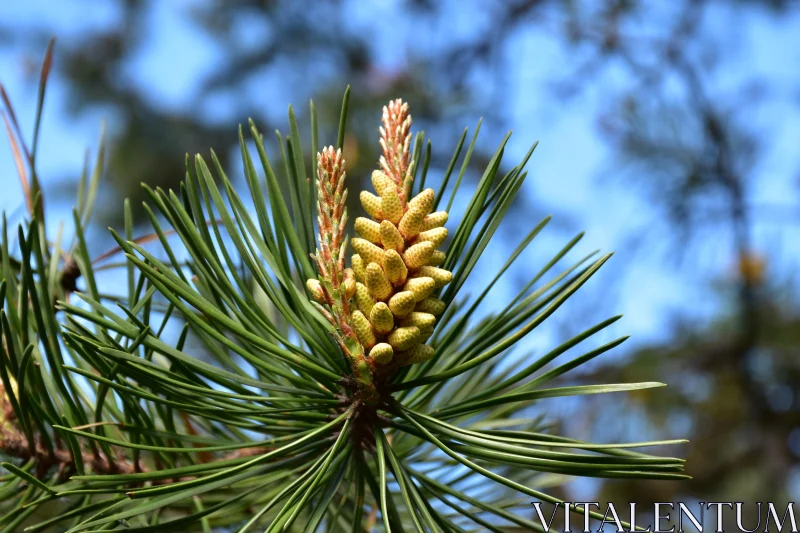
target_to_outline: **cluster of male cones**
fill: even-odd
[[[347,215],[344,205],[347,193],[343,186],[344,176],[342,153],[327,147],[318,157],[319,247],[315,256],[320,272],[320,278],[308,280],[307,287],[327,318],[335,326],[340,345],[352,359],[356,339],[370,367],[399,367],[426,361],[433,357],[434,349],[425,343],[432,336],[437,318],[445,309],[445,303],[434,296],[435,291],[451,281],[452,273],[440,267],[446,255],[438,249],[447,237],[446,223],[449,215],[444,211],[433,212],[435,197],[433,189],[426,189],[410,199],[413,165],[410,159],[411,121],[407,104],[398,99],[383,108],[380,144],[383,150],[379,169],[372,172],[372,182],[376,195],[364,190],[360,195],[361,204],[369,217],[357,217],[354,227],[360,238],[352,238],[352,268],[343,268],[347,243],[343,236]]]

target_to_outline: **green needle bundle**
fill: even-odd
[[[529,229],[498,272],[482,272],[474,297],[461,292],[522,186],[533,147],[518,165],[504,165],[505,137],[455,218],[450,209],[462,195],[477,132],[462,158],[466,130],[444,172],[429,169],[432,149],[423,132],[412,134],[408,104],[395,99],[383,109],[380,141],[383,154],[371,176],[373,189],[359,194],[366,216],[355,218],[356,238],[348,239],[346,163],[342,155],[348,100],[346,92],[336,145],[317,150],[316,110],[311,106],[311,152],[318,156],[306,161],[298,123],[290,107],[288,135],[279,134],[282,164],[273,168],[261,134],[251,122],[249,141],[239,132],[245,191],[237,191],[216,157],[187,159],[185,183],[176,191],[146,188],[151,231],[135,238],[131,206],[126,201],[124,233],[111,232],[119,247],[92,259],[83,235],[102,172],[102,149],[94,172],[82,177],[71,244],[47,233],[38,181],[30,185],[29,212],[15,229],[5,217],[0,232],[0,452],[0,532],[63,532],[362,531],[429,532],[536,530],[529,501],[560,502],[547,488],[571,476],[683,479],[683,460],[631,450],[670,442],[641,442],[597,445],[552,432],[556,426],[540,415],[556,397],[656,388],[660,383],[577,385],[566,383],[575,369],[623,342],[625,337],[584,349],[579,347],[616,322],[617,316],[568,335],[549,350],[534,356],[519,342],[553,316],[610,257],[591,254],[569,259],[581,236],[571,239],[554,258],[541,262],[525,258],[530,280],[507,302],[490,291],[548,224],[549,216]],[[36,178],[35,162],[13,126],[9,131],[21,165],[23,185]],[[96,272],[117,269],[124,283],[105,284]],[[438,194],[426,185],[439,172]]]

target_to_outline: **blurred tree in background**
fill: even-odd
[[[593,377],[618,378],[644,371],[657,373],[674,385],[667,398],[647,399],[641,409],[656,432],[675,423],[690,430],[688,457],[694,479],[681,484],[612,483],[602,489],[604,498],[621,501],[676,501],[688,498],[703,501],[784,501],[798,497],[798,458],[800,454],[800,308],[795,276],[796,261],[781,259],[781,245],[763,246],[764,227],[774,234],[796,234],[800,213],[796,183],[780,204],[760,204],[765,179],[763,170],[773,150],[779,123],[764,120],[789,93],[789,104],[797,106],[797,86],[768,77],[758,63],[739,70],[745,74],[734,80],[728,73],[732,65],[745,60],[746,52],[756,47],[748,21],[771,18],[777,21],[792,14],[790,2],[735,2],[687,1],[668,6],[609,1],[593,11],[587,2],[571,20],[573,41],[596,52],[567,84],[578,89],[610,67],[623,68],[629,85],[610,97],[607,111],[598,122],[614,149],[621,172],[619,179],[639,188],[649,205],[660,214],[660,226],[640,236],[642,246],[652,253],[662,238],[676,268],[699,269],[702,257],[711,255],[717,269],[705,278],[720,300],[719,313],[706,323],[693,321],[689,312],[677,317],[669,339],[631,352],[627,364],[599,369]],[[613,434],[624,434],[632,421],[618,418],[618,406],[599,401],[591,411],[597,423]],[[751,516],[745,527],[754,527],[757,518]],[[694,304],[688,296],[687,312]]]
[[[689,471],[695,478],[689,483],[603,482],[595,499],[630,501],[718,500],[775,501],[796,495],[800,449],[800,326],[800,299],[790,271],[797,265],[781,255],[780,245],[764,245],[765,226],[772,235],[796,231],[800,213],[796,184],[790,186],[783,205],[759,205],[760,180],[775,149],[769,113],[778,101],[798,106],[796,79],[768,76],[755,64],[741,66],[757,44],[753,26],[797,16],[797,5],[785,0],[644,2],[615,0],[473,2],[413,0],[399,1],[403,17],[388,17],[383,6],[331,0],[313,3],[245,0],[187,3],[184,18],[225,59],[207,72],[181,106],[166,106],[136,82],[135,62],[158,29],[155,2],[118,0],[120,24],[92,28],[59,44],[58,73],[68,84],[72,111],[77,114],[102,110],[113,118],[108,177],[117,196],[142,200],[140,182],[174,188],[183,177],[183,158],[177,155],[217,148],[223,161],[234,125],[251,117],[267,132],[286,111],[252,95],[269,94],[278,102],[302,102],[313,96],[321,110],[336,109],[344,85],[353,85],[352,124],[372,124],[358,116],[374,114],[379,103],[400,94],[414,105],[416,122],[443,145],[454,145],[452,118],[463,124],[490,110],[484,129],[501,132],[511,122],[502,105],[517,57],[509,45],[521,31],[548,34],[571,52],[562,77],[552,80],[553,93],[529,96],[566,106],[585,91],[602,90],[605,103],[596,121],[614,157],[607,170],[620,182],[640,195],[654,223],[646,228],[631,228],[631,253],[662,254],[667,265],[712,289],[719,301],[714,317],[696,321],[693,298],[688,293],[667,338],[628,353],[626,364],[597,368],[586,380],[629,381],[656,374],[672,386],[667,394],[649,395],[638,417],[621,419],[618,406],[594,401],[574,423],[587,423],[609,441],[627,433],[629,425],[648,426],[656,438],[689,432]],[[353,176],[366,177],[378,154],[367,140],[375,132],[354,130],[346,145]],[[3,41],[24,46],[37,58],[52,29],[19,31],[0,21]],[[331,132],[337,117],[322,117],[320,127]],[[449,162],[434,152],[433,166],[444,168]],[[485,166],[487,154],[475,153],[474,165]]]
[[[234,125],[253,118],[265,132],[272,130],[286,111],[272,102],[242,96],[257,91],[275,96],[274,101],[306,102],[312,95],[321,110],[337,109],[345,85],[352,85],[352,124],[370,124],[359,119],[373,114],[390,96],[401,94],[415,105],[415,121],[446,146],[457,144],[452,127],[437,127],[458,116],[460,123],[478,122],[473,102],[482,101],[481,111],[492,107],[487,98],[501,98],[494,84],[477,86],[471,83],[476,76],[488,76],[499,81],[507,67],[500,53],[504,35],[524,23],[538,2],[499,3],[486,10],[486,24],[494,28],[492,32],[464,42],[430,38],[419,44],[436,46],[432,49],[418,49],[416,33],[426,27],[432,36],[447,30],[453,6],[425,1],[409,1],[403,21],[377,17],[377,21],[359,20],[341,1],[317,1],[312,9],[300,2],[256,1],[207,1],[185,6],[182,14],[224,60],[205,74],[179,108],[167,107],[138,83],[135,64],[157,29],[157,6],[147,1],[118,0],[120,24],[85,31],[77,38],[59,41],[57,68],[68,84],[71,111],[78,114],[102,109],[113,117],[113,141],[107,177],[119,197],[130,197],[137,206],[144,197],[140,182],[174,188],[183,178],[183,160],[179,153],[194,153],[216,147],[224,164],[228,158],[222,147],[229,146]],[[353,131],[347,145],[354,176],[366,177],[378,154],[368,141],[375,131]],[[14,41],[25,41],[34,57],[53,33],[46,28],[16,33],[11,26],[2,29]],[[406,57],[396,68],[381,67],[386,51]],[[321,135],[332,133],[339,117],[320,116]],[[490,154],[474,153],[472,162],[475,169],[485,165]],[[274,92],[290,87],[292,92],[281,98]],[[209,109],[227,109],[224,118]],[[432,162],[444,168],[448,160]],[[391,36],[379,27],[392,28]],[[500,121],[501,117],[494,113],[490,119]]]

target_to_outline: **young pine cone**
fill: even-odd
[[[400,367],[429,360],[434,354],[433,348],[425,344],[433,333],[436,317],[444,311],[445,303],[431,294],[451,281],[453,273],[438,267],[444,262],[445,254],[437,249],[448,235],[444,226],[449,215],[443,211],[431,213],[434,201],[434,190],[426,189],[403,205],[402,192],[393,180],[380,170],[375,170],[371,178],[377,195],[364,191],[360,197],[362,205],[371,218],[360,217],[355,220],[355,229],[361,238],[354,238],[351,243],[356,254],[352,256],[352,266],[355,276],[355,309],[352,314],[354,328],[362,344],[372,360],[382,366],[394,360]]]

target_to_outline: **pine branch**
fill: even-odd
[[[539,419],[522,418],[532,403],[570,395],[616,393],[658,387],[659,383],[560,385],[572,371],[625,341],[625,336],[551,367],[547,366],[618,321],[616,316],[572,336],[532,361],[514,351],[603,267],[610,254],[561,262],[579,245],[580,234],[540,267],[505,305],[489,294],[505,271],[522,260],[550,218],[533,225],[500,270],[489,277],[476,298],[459,293],[494,237],[526,177],[525,167],[535,147],[517,164],[506,170],[503,139],[468,200],[460,185],[477,137],[475,133],[454,188],[446,186],[463,147],[466,131],[441,179],[439,195],[415,179],[418,163],[427,170],[431,144],[422,155],[422,132],[413,144],[409,106],[398,98],[383,108],[379,142],[383,152],[372,175],[373,190],[358,195],[368,216],[355,218],[357,237],[347,241],[346,164],[340,150],[324,147],[316,159],[316,206],[305,172],[300,128],[290,107],[288,136],[278,134],[287,182],[278,180],[258,128],[249,124],[258,160],[254,161],[242,130],[239,140],[249,199],[242,199],[213,151],[209,165],[201,156],[187,160],[186,179],[179,192],[145,188],[152,231],[135,238],[130,203],[123,204],[126,224],[116,249],[91,260],[84,233],[103,166],[101,148],[92,177],[83,176],[76,211],[74,244],[65,247],[47,235],[38,191],[27,220],[17,228],[0,227],[0,451],[8,460],[0,484],[0,530],[97,531],[127,526],[134,530],[205,531],[212,529],[281,531],[298,525],[335,531],[384,526],[386,531],[529,527],[529,498],[558,503],[558,498],[535,488],[539,474],[683,480],[683,460],[629,450],[678,442],[642,442],[599,445],[558,436]],[[99,262],[117,253],[124,256],[122,283],[107,285],[95,276]],[[465,213],[450,232],[448,210],[435,210],[443,199],[451,207],[458,196]],[[32,515],[59,500],[69,509],[46,519]],[[24,145],[17,151],[27,177],[36,175]],[[347,118],[347,91],[338,130],[341,146]],[[8,130],[21,139],[16,121]],[[314,247],[314,208],[318,241]]]

